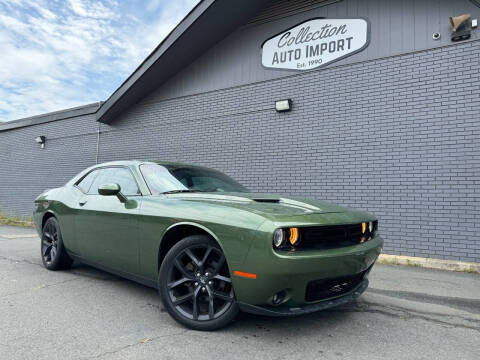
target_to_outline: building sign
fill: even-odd
[[[315,19],[309,20],[285,31],[265,41],[262,46],[262,65],[268,68],[283,69],[306,70],[312,69],[353,54],[362,50],[368,46],[369,36],[369,25],[366,19]]]

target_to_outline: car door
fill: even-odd
[[[139,264],[138,245],[138,217],[141,200],[140,190],[130,169],[126,167],[109,167],[97,170],[98,174],[93,181],[88,191],[79,201],[79,211],[76,222],[77,237],[82,257],[105,267],[122,272],[134,274],[138,273]],[[98,186],[113,183],[120,185],[121,191],[127,198],[127,202],[122,203],[117,196],[103,196],[98,193]]]

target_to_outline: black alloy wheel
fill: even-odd
[[[57,219],[54,217],[50,217],[46,222],[42,230],[41,247],[42,262],[47,269],[52,270],[65,269],[71,267],[73,260],[68,255],[64,247],[59,225]]]
[[[194,235],[186,238],[179,242],[169,251],[162,264],[159,276],[159,288],[163,303],[169,313],[178,321],[188,327],[199,330],[214,330],[224,326],[233,321],[238,312],[238,306],[236,302],[233,288],[226,260],[222,251],[214,240],[206,236],[200,235]]]

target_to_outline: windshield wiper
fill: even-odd
[[[167,194],[184,193],[190,193],[201,192],[200,190],[196,190],[185,189],[181,190],[172,190],[160,193],[163,194]]]

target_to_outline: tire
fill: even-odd
[[[238,305],[236,301],[226,259],[219,245],[210,237],[202,235],[192,235],[181,240],[170,249],[162,263],[159,273],[158,285],[160,294],[164,307],[173,318],[181,324],[191,329],[206,331],[212,331],[223,327],[234,321],[239,311]]]
[[[64,246],[59,224],[55,217],[50,217],[46,222],[42,230],[41,245],[41,255],[44,266],[49,270],[55,270],[68,269],[72,266],[73,261],[68,254]]]

